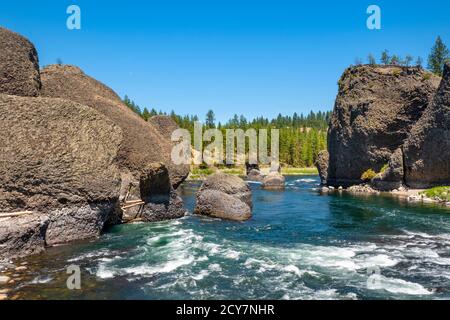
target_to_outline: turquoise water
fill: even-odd
[[[98,240],[50,249],[45,253],[28,260],[29,269],[14,293],[23,298],[142,299],[435,299],[450,298],[450,210],[439,206],[412,205],[387,196],[364,196],[356,197],[346,194],[321,195],[317,190],[319,182],[317,176],[287,177],[287,187],[285,192],[264,191],[256,184],[252,183],[254,207],[254,216],[252,220],[242,223],[223,221],[189,215],[180,220],[151,224],[122,225],[111,228]],[[66,290],[66,267],[72,264],[80,265],[82,272],[82,291]],[[187,209],[192,212],[198,183],[186,183],[181,190]]]

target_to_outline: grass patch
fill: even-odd
[[[281,169],[281,173],[284,175],[317,175],[318,173],[318,172],[317,168],[313,167],[309,168],[291,168],[287,167],[289,168],[283,168]]]
[[[205,176],[213,174],[215,172],[210,168],[194,168],[191,170],[191,174],[197,176]]]
[[[450,202],[450,186],[443,186],[441,187],[437,187],[426,190],[423,192],[421,193],[423,194],[427,197],[432,199],[436,199],[438,198],[442,201]]]

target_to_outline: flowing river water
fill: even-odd
[[[319,180],[316,176],[287,177],[285,192],[263,191],[257,183],[251,183],[253,191],[254,215],[250,221],[239,223],[199,217],[189,214],[183,219],[151,224],[142,223],[114,226],[97,240],[52,248],[40,255],[24,260],[28,267],[11,293],[15,298],[42,299],[450,299],[450,209],[436,205],[411,204],[389,196],[354,196],[344,193],[322,195],[318,192]],[[81,290],[68,290],[66,285],[68,265],[78,265],[81,269]],[[181,189],[187,209],[192,212],[199,183],[186,182]]]

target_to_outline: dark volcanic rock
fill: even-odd
[[[327,183],[328,170],[329,158],[329,154],[327,150],[323,150],[318,153],[318,156],[315,162],[315,164],[318,170],[322,185],[326,185]]]
[[[197,200],[194,213],[218,218],[241,221],[250,219],[252,215],[252,195],[248,184],[238,177],[220,173],[209,176],[203,183],[197,194]]]
[[[9,30],[0,27],[0,93],[22,96],[38,96],[41,84],[40,79],[38,57],[36,50],[33,44],[23,37]]]
[[[405,156],[405,181],[408,186],[414,188],[426,188],[435,186],[450,185],[450,64],[446,64],[442,81],[434,98],[424,113],[422,117],[413,127],[410,135],[403,148]]]
[[[50,221],[48,216],[42,215],[28,215],[23,217],[0,219],[0,261],[4,258],[13,259],[42,252],[45,248],[46,242],[45,243],[46,231]]]
[[[379,172],[384,165],[388,163],[392,155],[403,143],[413,126],[419,119],[435,93],[439,82],[439,78],[420,68],[414,68],[391,66],[356,66],[346,70],[339,82],[339,91],[330,124],[328,135],[329,166],[328,171],[327,184],[335,186],[346,186],[361,183],[360,178],[363,172],[369,169]]]
[[[42,96],[68,99],[91,107],[104,115],[123,130],[124,142],[120,147],[117,161],[122,168],[133,173],[143,171],[149,164],[162,162],[169,170],[172,183],[176,188],[187,176],[186,166],[175,166],[171,160],[172,142],[166,136],[170,129],[161,132],[150,122],[145,121],[126,106],[115,92],[101,83],[85,74],[78,67],[53,65],[45,68],[41,71],[42,91]]]
[[[401,147],[393,153],[390,159],[387,167],[384,172],[379,173],[372,181],[372,185],[375,189],[383,191],[390,191],[401,188],[404,183],[404,168],[403,153]]]
[[[114,207],[119,198],[120,176],[118,168],[114,161],[122,141],[122,131],[99,113],[90,108],[70,101],[60,99],[20,97],[0,94],[0,180],[0,212],[32,211],[36,214],[46,214],[49,219],[46,225],[45,238],[47,244],[54,244],[99,235],[105,223],[115,212]],[[10,224],[15,224],[18,218],[8,219]]]

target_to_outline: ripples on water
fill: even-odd
[[[315,177],[288,177],[286,192],[261,191],[258,184],[253,183],[254,219],[244,223],[229,222],[189,215],[180,220],[151,224],[118,225],[95,241],[50,249],[44,254],[28,260],[29,272],[15,291],[23,298],[141,299],[399,299],[433,299],[450,298],[450,210],[436,206],[411,205],[386,196],[354,197],[346,194],[320,195],[317,190],[319,180]],[[71,263],[82,267],[82,292],[65,290],[66,269]],[[182,191],[187,208],[192,211],[198,182],[183,185]]]

